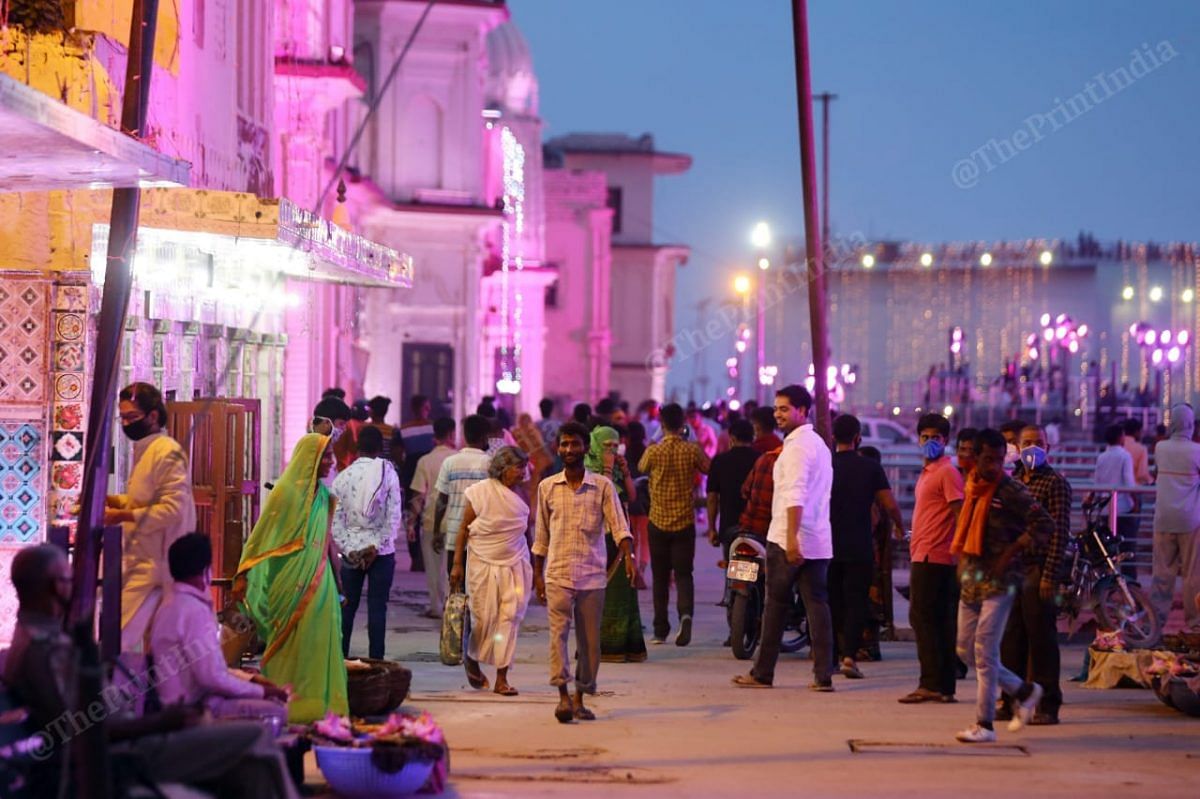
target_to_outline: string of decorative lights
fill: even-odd
[[[518,280],[513,291],[511,271],[515,269],[519,274],[524,268],[523,246],[525,185],[524,163],[525,159],[524,149],[510,129],[506,126],[501,129],[501,145],[503,164],[503,213],[501,251],[501,341],[500,348],[501,376],[496,385],[499,393],[516,394],[520,392],[522,375],[521,366],[523,309],[523,294]]]

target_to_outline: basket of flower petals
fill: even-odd
[[[391,715],[383,724],[353,724],[346,719],[331,715],[311,725],[308,734],[313,745],[318,767],[334,792],[347,799],[378,797],[382,798],[404,796],[418,791],[428,783],[436,765],[445,753],[445,742],[441,729],[427,712],[415,717],[399,713]]]

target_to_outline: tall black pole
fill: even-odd
[[[815,376],[815,430],[828,442],[830,437],[829,397],[826,385],[827,365],[829,360],[824,265],[824,247],[817,205],[817,195],[813,133],[813,117],[808,29],[806,0],[792,0],[794,47],[799,134],[801,157],[808,277],[808,290],[813,361]]]
[[[110,437],[113,405],[116,395],[121,342],[132,286],[131,257],[135,250],[140,207],[140,189],[136,187],[114,189],[111,211],[105,275],[89,409],[83,491],[73,564],[75,589],[69,619],[77,644],[82,647],[78,701],[85,708],[98,698],[102,683],[100,656],[92,641],[99,556],[99,532],[102,528],[111,451]],[[122,132],[139,138],[145,126],[155,40],[158,0],[133,0],[122,109]],[[85,798],[108,796],[110,787],[104,725],[95,724],[68,745],[75,795]]]

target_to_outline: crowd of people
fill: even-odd
[[[232,600],[251,620],[265,648],[256,674],[228,669],[216,642],[211,543],[197,532],[186,454],[165,432],[166,408],[156,387],[137,382],[120,392],[120,422],[135,451],[126,494],[109,498],[105,520],[124,527],[122,648],[168,668],[156,691],[166,710],[131,728],[112,722],[107,735],[136,755],[143,736],[168,732],[186,749],[196,720],[178,706],[203,707],[224,720],[275,718],[301,724],[348,711],[346,661],[364,588],[369,657],[385,658],[388,601],[396,569],[397,538],[403,536],[413,568],[427,573],[427,617],[440,618],[449,592],[465,593],[474,625],[463,659],[471,687],[515,697],[511,671],[521,623],[532,598],[548,606],[550,683],[560,692],[554,716],[563,723],[596,718],[584,698],[596,692],[600,662],[641,662],[649,656],[636,592],[652,589],[651,645],[690,646],[696,602],[693,573],[699,529],[725,562],[736,536],[756,536],[765,546],[766,597],[758,656],[734,686],[772,687],[787,615],[800,593],[813,655],[812,691],[834,692],[834,677],[865,678],[860,662],[879,652],[874,605],[890,594],[890,540],[910,539],[910,616],[919,662],[917,686],[900,703],[955,702],[957,682],[975,669],[975,721],[956,735],[963,743],[994,741],[997,720],[1014,732],[1029,724],[1057,724],[1062,698],[1055,603],[1070,535],[1071,485],[1048,461],[1053,444],[1043,427],[1012,420],[998,430],[959,429],[951,455],[951,422],[937,413],[917,421],[921,467],[909,535],[877,450],[861,446],[861,423],[850,413],[833,418],[833,451],[812,425],[813,397],[795,384],[776,391],[773,405],[724,414],[647,401],[634,410],[610,398],[574,406],[565,421],[547,399],[536,422],[526,413],[513,420],[489,398],[459,425],[449,418],[432,419],[429,399],[412,397],[409,419],[397,428],[385,422],[391,401],[381,396],[351,407],[333,390],[322,398],[245,543],[233,581]],[[1165,618],[1179,574],[1187,597],[1200,595],[1200,454],[1191,407],[1176,405],[1166,437],[1156,443],[1154,477],[1136,420],[1111,427],[1095,469],[1097,486],[1157,485],[1154,530],[1154,601]],[[71,576],[61,552],[45,545],[22,551],[11,574],[21,603],[14,646],[4,666],[4,683],[29,703],[35,724],[52,725],[70,709],[67,687],[79,662],[55,654],[77,644],[62,632]],[[226,740],[221,767],[205,761],[205,780],[244,780],[265,795],[292,795],[276,753],[246,728]],[[165,756],[149,771],[186,782],[198,766]],[[1119,531],[1131,538],[1137,521],[1135,499],[1119,497]],[[1187,630],[1200,631],[1195,602],[1184,602]]]

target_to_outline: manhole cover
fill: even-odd
[[[509,772],[493,769],[487,773],[457,771],[452,774],[453,779],[495,782],[536,782],[590,784],[657,785],[673,782],[674,778],[666,777],[641,769],[616,766],[571,766],[555,768],[536,772]]]
[[[464,748],[458,747],[455,752],[467,752],[480,756],[507,759],[530,760],[566,760],[592,758],[606,753],[605,749],[594,747],[545,748],[526,751],[497,750],[482,748]]]
[[[970,745],[946,743],[894,742],[873,741],[858,739],[849,739],[847,743],[852,753],[861,754],[931,755],[952,756],[1017,757],[1029,757],[1029,752],[1024,746],[1004,744],[980,744]]]

